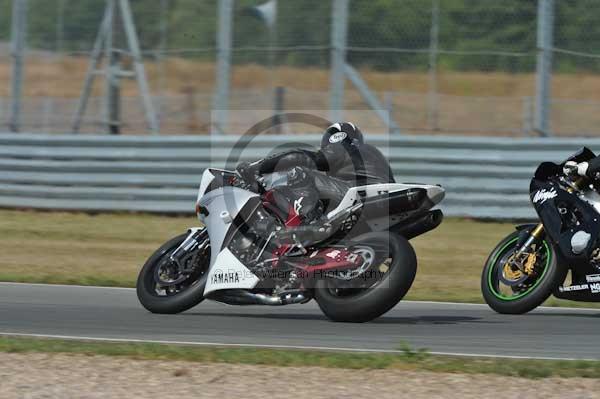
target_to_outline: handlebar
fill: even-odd
[[[567,191],[571,193],[573,192],[582,190],[588,182],[588,178],[581,176],[576,176],[570,175],[563,173],[561,177],[561,181],[567,185]]]
[[[235,174],[239,183],[239,187],[251,191],[257,191],[262,194],[266,191],[264,181],[264,177],[258,176],[251,182],[247,181],[237,170]]]

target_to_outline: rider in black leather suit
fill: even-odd
[[[294,203],[294,207],[303,219],[304,225],[281,233],[280,240],[285,235],[293,235],[295,240],[300,242],[305,246],[323,240],[335,232],[332,226],[328,226],[323,215],[325,211],[331,211],[342,199],[350,187],[369,184],[394,182],[393,174],[387,160],[377,148],[365,143],[362,132],[354,124],[345,122],[332,124],[325,132],[321,144],[321,150],[311,151],[303,149],[295,149],[273,155],[253,163],[241,163],[236,170],[246,182],[255,182],[260,175],[276,172],[288,172],[288,188],[292,194],[289,200]]]
[[[598,156],[586,162],[578,163],[570,161],[565,164],[565,171],[568,174],[577,174],[584,177],[587,177],[593,181],[597,182],[600,181],[600,156]]]

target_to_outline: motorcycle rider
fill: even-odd
[[[340,122],[332,125],[326,129],[321,141],[321,148],[315,152],[305,149],[294,149],[272,155],[252,163],[242,163],[236,169],[246,183],[253,184],[264,174],[276,172],[287,172],[288,182],[287,187],[291,193],[287,199],[302,218],[304,225],[276,233],[280,240],[292,239],[306,246],[322,241],[336,232],[336,226],[330,226],[324,215],[326,208],[330,210],[341,201],[348,189],[353,186],[381,183],[395,183],[389,162],[376,147],[365,143],[361,130],[351,122]]]
[[[578,163],[574,161],[568,161],[564,164],[563,171],[567,176],[576,176],[587,177],[595,184],[600,182],[600,155],[588,161]],[[573,235],[571,239],[571,249],[574,254],[581,254],[587,247],[591,238],[591,234],[583,230],[578,230]]]
[[[597,157],[590,160],[590,161],[578,163],[573,161],[569,161],[565,163],[564,169],[566,174],[571,175],[576,174],[583,177],[587,177],[593,181],[600,181],[600,156]]]

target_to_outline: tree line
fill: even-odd
[[[537,0],[440,0],[438,67],[450,70],[529,72],[535,69],[537,17]],[[365,66],[380,70],[427,70],[430,60],[427,51],[431,44],[432,0],[350,0],[350,15],[348,29],[348,58],[355,66]],[[327,0],[280,0],[277,22],[273,32],[265,23],[249,13],[248,9],[266,0],[236,0],[234,14],[234,63],[274,63],[302,66],[326,66],[330,60],[328,55],[331,31],[331,2]],[[166,46],[170,49],[197,49],[182,55],[206,59],[213,59],[217,26],[217,0],[169,0],[167,10],[161,9],[161,0],[130,0],[142,45],[145,50],[157,50],[167,27]],[[69,51],[88,51],[91,47],[102,17],[105,2],[101,0],[29,0],[28,29],[28,47]],[[555,27],[555,47],[600,55],[600,2],[595,0],[558,0],[556,4]],[[600,61],[591,57],[555,54],[555,69],[564,72],[600,70]],[[11,0],[0,0],[0,39],[8,40],[10,33]],[[261,48],[269,45],[279,47],[271,58]],[[371,48],[388,49],[388,51],[364,51]],[[160,23],[163,17],[167,24]]]

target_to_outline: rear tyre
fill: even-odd
[[[509,265],[510,258],[518,248],[519,232],[514,232],[501,241],[490,255],[483,270],[481,282],[482,294],[487,304],[495,311],[502,314],[524,314],[541,305],[552,293],[557,286],[564,281],[568,271],[566,267],[560,264],[552,245],[544,239],[531,250],[534,256],[529,266],[533,272],[527,275]]]
[[[195,262],[193,270],[183,281],[174,280],[177,284],[170,285],[157,281],[157,275],[164,272],[156,269],[171,267],[169,258],[171,254],[186,238],[188,234],[183,234],[172,239],[156,250],[146,262],[139,274],[136,285],[137,295],[142,306],[152,313],[163,314],[177,314],[193,307],[202,302],[210,256],[210,247],[190,258],[190,262]]]
[[[404,238],[396,234],[387,232],[375,232],[361,235],[352,240],[351,245],[365,249],[372,249],[375,254],[372,266],[362,274],[349,281],[341,281],[334,277],[321,279],[316,282],[315,298],[322,311],[329,319],[339,322],[366,322],[381,316],[395,306],[406,294],[410,288],[416,275],[417,263],[415,252],[409,242]]]

